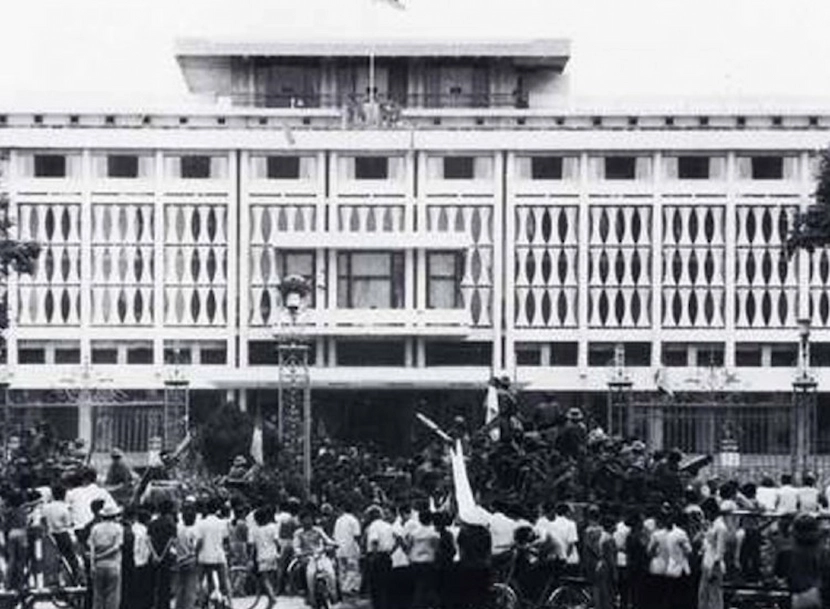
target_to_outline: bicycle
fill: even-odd
[[[490,597],[489,606],[493,609],[536,609],[540,607],[554,607],[558,609],[575,608],[589,609],[591,604],[564,604],[571,599],[582,599],[576,594],[571,592],[571,578],[560,578],[556,572],[552,570],[545,578],[543,583],[534,594],[530,595],[517,577],[517,565],[520,554],[524,552],[529,565],[538,559],[538,552],[535,548],[525,547],[511,550],[510,557],[502,574],[490,586]]]
[[[263,588],[262,584],[257,574],[250,565],[237,565],[231,567],[229,571],[229,580],[231,598],[237,601],[245,600],[242,604],[236,604],[234,609],[253,609],[258,606],[263,599],[267,600]]]
[[[550,595],[544,604],[545,609],[591,609],[593,606],[593,598],[591,593],[590,584],[586,579],[578,577],[561,577],[560,584]]]

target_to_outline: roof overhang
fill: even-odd
[[[510,60],[515,65],[531,68],[563,70],[570,56],[570,41],[562,39],[504,40],[499,41],[481,40],[453,41],[424,39],[312,41],[241,41],[188,38],[176,41],[176,59],[183,66],[196,58],[262,57],[309,58],[335,58],[366,57],[372,54],[377,57],[440,59],[480,59],[485,58]]]

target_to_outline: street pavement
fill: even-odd
[[[306,605],[303,598],[298,596],[281,596],[277,598],[275,609],[306,609]],[[332,609],[370,609],[372,604],[367,600],[361,599],[359,600],[349,601],[335,604]],[[251,609],[251,603],[255,600],[251,597],[243,598],[234,598],[233,605],[233,609]],[[267,605],[267,599],[263,597],[254,609],[266,609]]]

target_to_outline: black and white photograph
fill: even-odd
[[[830,161],[830,2],[814,0],[3,0],[0,40],[0,609],[829,609],[830,601]]]

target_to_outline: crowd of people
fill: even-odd
[[[69,464],[50,474],[22,451],[5,470],[2,490],[3,588],[14,591],[31,585],[32,564],[41,553],[46,559],[41,567],[48,587],[66,578],[88,590],[87,606],[96,609],[194,609],[203,598],[226,604],[233,594],[253,594],[250,582],[236,590],[230,574],[241,569],[254,575],[271,608],[281,594],[302,594],[313,607],[322,584],[332,599],[368,598],[376,609],[461,609],[494,606],[494,583],[501,582],[522,598],[541,601],[567,577],[580,577],[598,609],[722,609],[729,586],[788,590],[797,609],[830,605],[830,570],[823,524],[830,496],[808,472],[796,484],[790,475],[737,481],[705,477],[707,459],[685,460],[679,451],[652,451],[638,438],[610,438],[576,409],[519,411],[515,398],[502,386],[498,417],[482,427],[457,418],[435,433],[426,430],[420,451],[408,458],[386,456],[367,447],[322,440],[315,447],[312,485],[304,494],[278,468],[254,465],[244,454],[236,457],[225,477],[185,481],[173,492],[147,493],[117,450],[105,476],[79,457],[81,447],[71,445],[40,459]],[[449,445],[461,448],[480,516],[473,521],[463,518]]]

